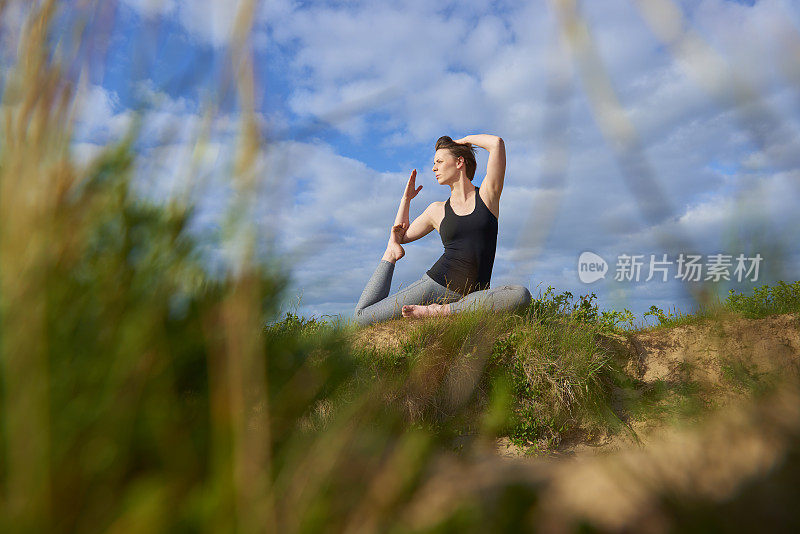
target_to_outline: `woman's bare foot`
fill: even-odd
[[[404,305],[402,308],[402,313],[403,317],[412,318],[446,315],[450,315],[450,308],[449,304],[439,305],[441,304],[432,304],[428,305]]]
[[[386,251],[382,259],[393,263],[402,258],[405,254],[404,248],[400,244],[405,233],[405,229],[404,225],[396,225],[391,228],[389,242],[388,242]]]

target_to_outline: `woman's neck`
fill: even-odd
[[[450,185],[451,189],[451,198],[456,200],[458,202],[465,202],[470,194],[476,189],[472,182],[463,175],[458,181]]]

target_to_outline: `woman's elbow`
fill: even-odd
[[[488,150],[491,153],[504,153],[505,150],[504,141],[501,137],[497,136],[490,136],[490,139],[484,148]]]

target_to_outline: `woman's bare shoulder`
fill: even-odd
[[[444,211],[445,201],[433,201],[425,210],[432,215],[436,215],[441,214],[443,217]]]
[[[440,224],[444,217],[444,211],[445,201],[435,201],[428,206],[425,211],[427,212],[434,227],[438,232]]]

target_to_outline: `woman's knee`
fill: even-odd
[[[356,308],[352,316],[353,322],[359,326],[367,326],[397,318],[402,317],[401,310],[402,306],[395,302],[393,306],[385,305],[373,305],[362,308]]]
[[[366,309],[357,307],[354,312],[353,317],[352,315],[353,322],[359,326],[368,326],[377,322],[378,322],[377,318],[375,313],[370,313],[364,310]]]
[[[509,299],[515,308],[528,306],[531,302],[532,296],[528,288],[520,285],[512,285],[505,287],[509,294]]]
[[[362,326],[365,321],[366,317],[363,317],[363,308],[356,307],[352,316],[353,321],[360,326]]]

